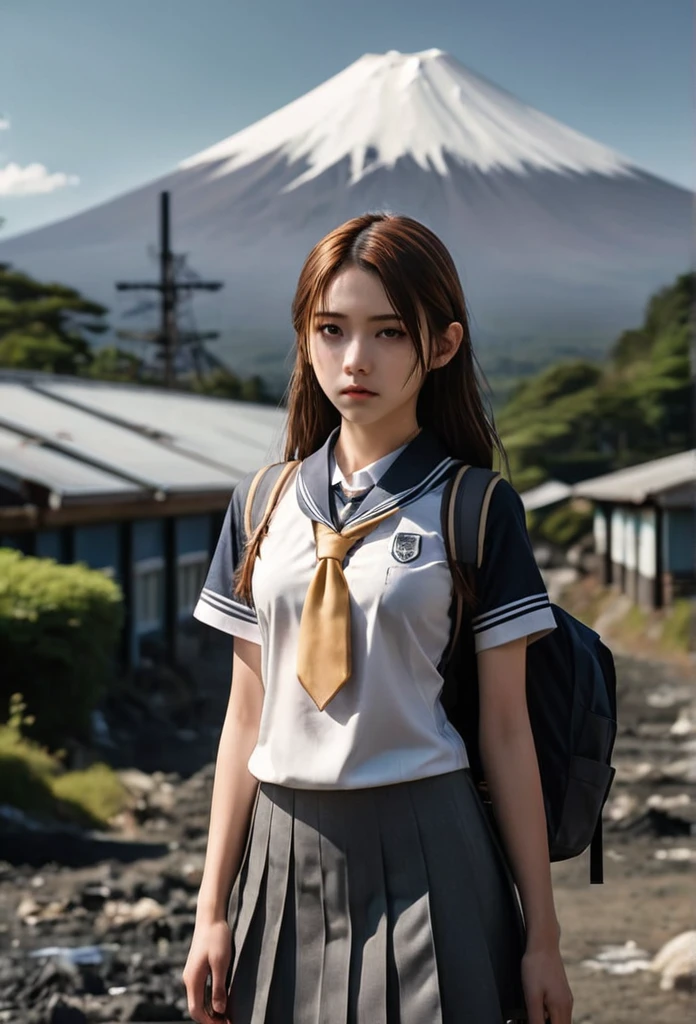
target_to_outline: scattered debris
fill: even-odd
[[[696,863],[696,849],[685,847],[675,847],[666,849],[659,849],[654,852],[655,859],[672,863]]]
[[[683,686],[677,686],[672,684],[664,683],[646,695],[646,702],[650,707],[662,709],[672,707],[676,704],[687,702],[693,699],[693,694],[689,687]]]
[[[624,821],[638,812],[640,805],[637,797],[632,794],[619,792],[614,798],[610,798],[606,805],[604,812],[605,819],[614,822],[619,822]]]
[[[603,947],[601,951],[593,958],[583,960],[581,964],[593,970],[600,970],[611,974],[620,975],[630,974],[635,972],[650,969],[651,961],[647,952],[637,946],[634,940],[629,940],[622,946],[612,945]]]
[[[669,730],[670,735],[679,737],[690,735],[696,727],[690,711],[686,708],[682,708],[677,718]]]
[[[33,958],[53,958],[57,957],[76,965],[82,964],[91,965],[97,965],[102,963],[104,959],[102,947],[96,946],[68,947],[60,946],[52,946],[30,951],[29,956]]]
[[[617,769],[617,779],[623,783],[630,784],[645,780],[656,771],[653,763],[645,761],[632,764],[621,764],[620,773]]]
[[[651,970],[661,975],[660,988],[666,991],[676,988],[690,992],[696,991],[696,931],[686,931],[667,942],[654,957],[650,966]]]

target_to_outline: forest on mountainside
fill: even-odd
[[[653,295],[647,304],[642,325],[622,331],[602,361],[568,359],[553,363],[534,376],[518,381],[496,416],[496,424],[508,454],[513,479],[518,490],[524,491],[552,478],[571,483],[620,468],[681,451],[693,444],[691,414],[693,399],[690,360],[692,320],[696,291],[696,273],[687,273]]]

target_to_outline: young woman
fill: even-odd
[[[506,479],[497,483],[490,503],[473,620],[480,693],[480,750],[499,833],[495,834],[471,777],[465,744],[442,709],[440,661],[450,636],[453,585],[439,521],[443,490],[457,460],[489,468],[502,447],[481,400],[461,286],[449,252],[429,229],[407,217],[367,213],[340,226],[315,245],[302,270],[292,309],[298,349],[289,392],[286,460],[302,460],[287,479],[268,524],[246,543],[242,498],[233,497],[195,616],[235,636],[232,687],[217,760],[208,847],[192,943],[184,974],[191,1016],[204,1024],[223,1017],[237,1024],[497,1024],[510,1020],[570,1024],[572,1000],[560,953],[539,774],[525,699],[525,646],[556,627],[544,584],[531,552],[520,498]],[[207,976],[212,977],[212,1000],[203,999]]]

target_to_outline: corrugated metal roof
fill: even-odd
[[[221,469],[231,471],[235,480],[266,463],[282,458],[282,442],[286,418],[285,411],[268,406],[140,386],[53,378],[44,383],[37,380],[34,386],[44,394],[51,395],[140,432],[145,436],[155,437],[160,443],[183,454],[201,457]]]
[[[0,427],[44,441],[55,450],[109,476],[121,477],[144,489],[178,494],[231,489],[241,476],[262,464],[266,455],[264,444],[272,434],[264,416],[241,417],[235,409],[230,415],[230,406],[243,404],[194,396],[192,405],[184,400],[190,396],[153,389],[123,388],[119,386],[77,382],[73,391],[84,399],[79,407],[50,394],[45,379],[41,381],[42,391],[36,390],[29,381],[6,380],[0,374]],[[239,430],[238,435],[225,420],[225,409]],[[111,408],[121,410],[120,424],[112,419]],[[216,407],[214,415],[205,411],[208,401]],[[51,377],[54,387],[61,381]],[[96,393],[86,402],[94,386]],[[213,452],[223,458],[210,458]],[[147,408],[152,398],[153,408]]]
[[[572,495],[572,489],[570,485],[554,480],[549,480],[536,487],[525,492],[520,495],[526,511],[531,511],[545,507],[568,498]]]
[[[572,491],[575,495],[592,499],[640,504],[649,498],[689,484],[696,485],[696,448],[687,451],[636,465],[575,484]]]
[[[53,450],[14,432],[0,427],[0,470],[15,478],[44,486],[61,497],[61,504],[68,504],[74,500],[85,501],[97,497],[115,500],[134,497],[146,493],[136,485],[86,464],[72,457]]]

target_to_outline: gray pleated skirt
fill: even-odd
[[[525,927],[517,892],[496,834],[467,768],[410,782],[354,790],[304,790],[267,783],[259,784],[246,850],[230,897],[229,920],[233,941],[228,1008],[233,1024],[496,1024],[527,1019],[519,966],[525,945]]]

